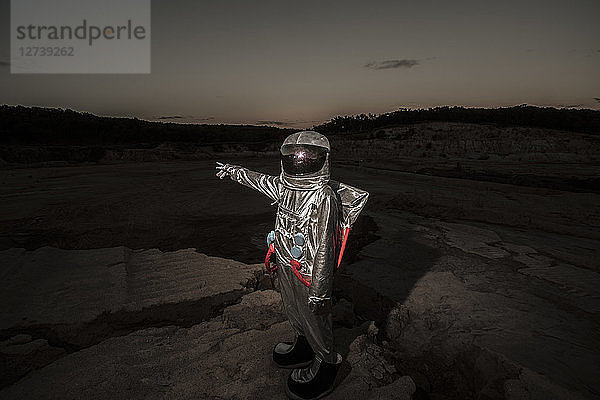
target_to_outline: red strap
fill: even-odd
[[[265,265],[268,271],[274,271],[277,269],[277,265],[274,265],[273,269],[272,267],[271,269],[270,262],[271,256],[274,252],[274,245],[272,242],[269,246],[268,251],[265,258]]]
[[[344,234],[341,247],[337,265],[336,269],[339,268],[342,258],[345,248],[348,236],[350,229],[350,227],[346,227],[348,228],[344,228]]]
[[[302,283],[308,287],[311,287],[311,282],[305,279],[300,272],[299,269],[301,269],[301,264],[296,260],[292,259],[291,264],[293,272],[296,276]],[[337,265],[336,270],[340,266],[350,229],[349,227],[344,229],[344,234],[341,247]],[[274,252],[274,245],[275,244],[271,243],[265,258],[265,265],[268,271],[274,271],[278,268],[276,264],[271,270],[270,261],[271,256]]]
[[[306,280],[299,271],[301,267],[301,265],[297,260],[293,259],[292,258],[291,263],[292,269],[297,278],[306,286],[310,288],[311,282]]]

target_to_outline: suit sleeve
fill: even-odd
[[[321,203],[317,211],[319,224],[318,231],[318,246],[316,250],[312,272],[312,277],[308,300],[310,308],[315,312],[328,312],[327,308],[331,306],[331,295],[334,271],[335,269],[335,250],[334,235],[338,218],[338,212],[333,195],[328,195]]]
[[[229,166],[228,172],[232,180],[257,191],[265,195],[275,202],[279,200],[279,177],[260,173],[244,168],[244,167],[232,165],[233,166]]]

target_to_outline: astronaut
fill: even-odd
[[[313,131],[301,131],[288,136],[281,146],[281,172],[279,176],[272,176],[252,171],[239,166],[217,163],[217,176],[222,179],[227,176],[239,183],[261,192],[278,205],[274,231],[268,236],[269,250],[266,262],[275,261],[285,311],[295,333],[294,341],[278,343],[273,350],[273,360],[279,367],[293,369],[287,380],[286,393],[292,399],[319,399],[332,392],[334,381],[343,358],[334,349],[332,326],[332,286],[334,273],[339,264],[348,233],[368,199],[368,193],[348,185],[330,180],[330,144],[325,136]]]

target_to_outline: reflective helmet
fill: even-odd
[[[321,171],[327,160],[327,157],[330,149],[329,142],[325,136],[313,131],[301,131],[293,134],[287,137],[281,148],[281,159],[284,172],[290,175],[297,176],[309,175]]]

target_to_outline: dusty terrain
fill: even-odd
[[[276,281],[264,273],[260,264],[264,249],[264,236],[271,228],[275,211],[267,199],[230,181],[220,181],[213,176],[214,160],[181,160],[177,161],[2,169],[1,174],[0,245],[2,250],[1,333],[0,357],[4,379],[0,398],[249,398],[283,398],[284,373],[269,362],[271,347],[291,331],[281,311]],[[592,154],[561,162],[554,153],[546,166],[500,157],[460,159],[461,165],[485,165],[503,173],[503,180],[449,175],[453,167],[424,158],[439,170],[425,171],[411,157],[389,162],[343,159],[333,167],[333,178],[370,191],[372,198],[352,233],[343,269],[336,275],[336,335],[338,346],[347,359],[333,398],[352,398],[511,399],[588,399],[600,397],[600,319],[600,195],[580,182],[600,176]],[[223,159],[269,173],[277,173],[277,159],[235,156]],[[520,174],[553,178],[540,185],[505,181]],[[578,178],[575,187],[562,184],[570,177]],[[520,169],[505,168],[513,161]]]

